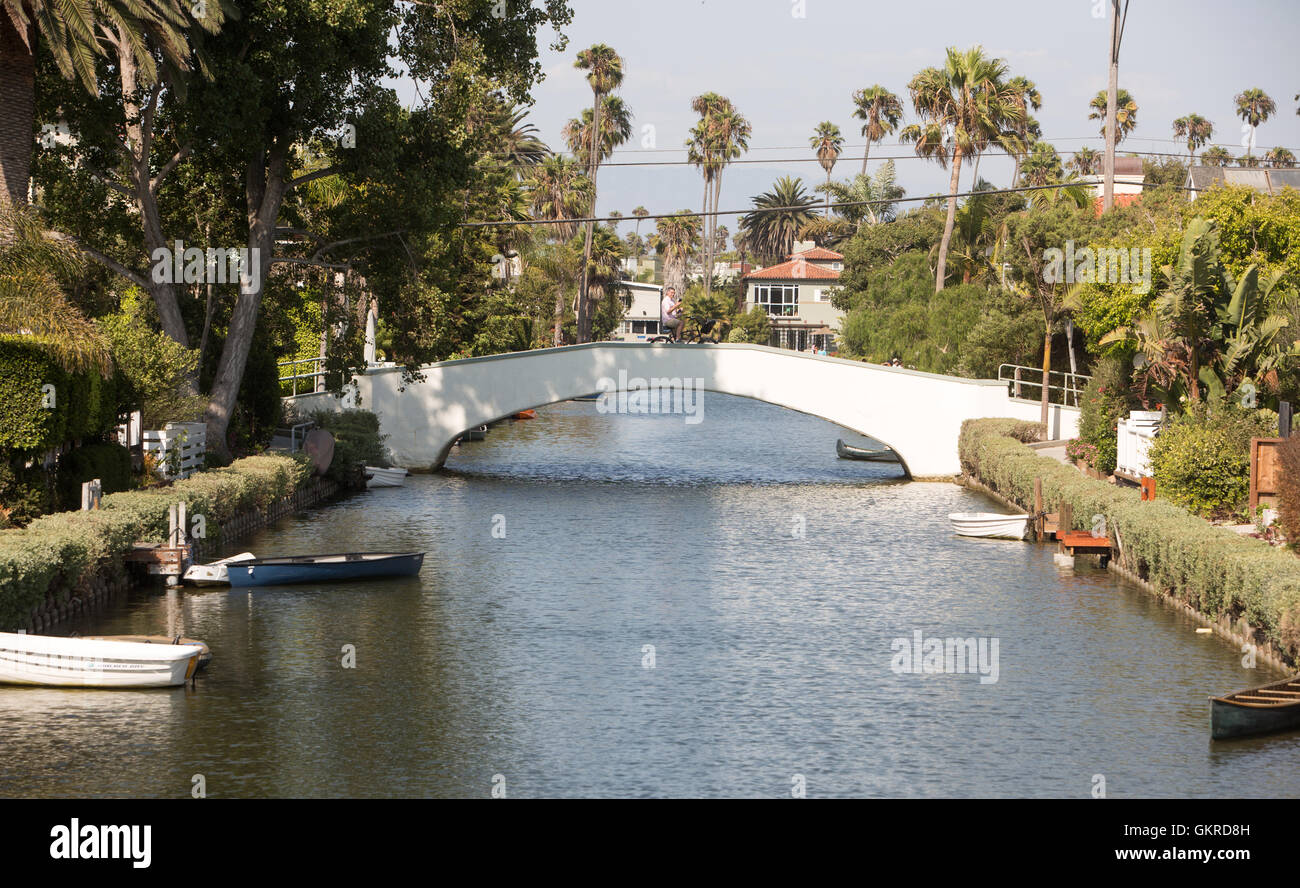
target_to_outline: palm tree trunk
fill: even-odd
[[[978,176],[978,170],[981,158],[982,158],[982,152],[977,152],[974,167],[973,169],[972,182],[970,190],[974,191],[978,186],[979,177]]]
[[[717,219],[721,188],[721,169],[715,174],[714,191],[712,202],[712,232],[710,237],[709,248],[708,273],[710,282],[708,290],[711,294],[711,282],[716,260],[716,233],[718,226]]]
[[[831,170],[827,169],[826,186],[827,184],[824,214],[825,218],[829,219],[830,209],[830,192],[829,188],[831,181]]]
[[[562,324],[564,308],[564,301],[563,288],[557,288],[556,295],[554,319],[553,344],[556,348],[563,344],[562,330]]]
[[[953,168],[950,180],[950,195],[948,203],[945,227],[938,257],[936,276],[936,292],[943,291],[945,281],[947,260],[952,234],[954,229],[957,200],[956,196],[959,182],[962,157],[961,149],[954,149]]]
[[[710,215],[712,183],[707,171],[704,176],[704,196],[701,223],[705,239],[705,261],[701,264],[705,272],[705,295],[711,294],[711,276],[709,272],[708,265],[711,260],[710,239],[712,222]]]
[[[1040,420],[1046,428],[1049,421],[1049,393],[1051,358],[1052,335],[1049,325],[1045,336],[1041,392],[1041,413]],[[1045,431],[1045,434],[1050,435],[1050,431]]]
[[[589,267],[595,222],[586,222],[583,269],[577,308],[578,343],[586,343],[590,338],[588,310]],[[596,216],[597,196],[597,179],[601,138],[600,117],[602,95],[594,91],[592,142],[590,152],[589,169],[592,182],[592,200],[590,216]]]
[[[870,137],[869,139],[868,137],[864,151],[864,155],[862,167],[862,175],[867,175],[867,165],[871,143]]]
[[[7,199],[16,206],[26,205],[33,147],[35,107],[35,57],[7,15],[0,14],[0,105],[5,111],[0,117],[0,174]],[[34,28],[29,28],[29,38],[33,47],[36,39]]]

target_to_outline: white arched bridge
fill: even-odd
[[[463,432],[522,411],[595,393],[650,388],[686,390],[686,421],[708,421],[706,391],[751,398],[819,417],[883,443],[895,451],[912,478],[949,478],[959,473],[958,438],[963,420],[985,417],[1007,417],[1034,421],[1040,418],[1040,404],[1010,397],[1006,382],[951,377],[748,344],[692,344],[596,343],[441,362],[420,368],[423,380],[403,386],[401,368],[372,367],[353,380],[362,407],[377,413],[395,464],[415,471],[441,468],[453,443]],[[1077,435],[1078,411],[1052,404],[1050,436],[1057,439]],[[636,412],[636,395],[621,399],[614,393],[603,406],[611,411]]]

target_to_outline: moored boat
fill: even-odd
[[[518,420],[526,420],[535,419],[537,416],[536,411],[532,409],[527,409],[514,414],[513,419]]]
[[[211,651],[205,642],[180,636],[130,635],[120,635],[116,636],[80,636],[88,640],[118,641],[144,644],[181,645],[197,646],[200,650],[199,660],[197,666],[197,672],[205,669],[211,661],[212,657]]]
[[[1222,740],[1300,728],[1300,676],[1220,697],[1211,697],[1211,739]]]
[[[486,424],[470,430],[463,433],[458,439],[458,443],[482,441],[487,437],[488,427]]]
[[[986,538],[1020,540],[1025,537],[1029,514],[1010,515],[995,513],[963,512],[965,513],[950,513],[948,517],[955,533],[962,536]]]
[[[364,473],[369,476],[366,483],[367,489],[393,487],[403,486],[408,474],[406,468],[365,466]]]
[[[897,454],[888,449],[873,450],[845,444],[842,439],[837,439],[836,446],[836,451],[839,458],[856,460],[890,462],[898,462]]]
[[[227,569],[229,564],[253,560],[256,556],[250,552],[245,552],[230,557],[206,564],[195,564],[187,568],[182,578],[185,583],[195,585],[225,585],[229,584]]]
[[[197,671],[204,648],[194,644],[157,644],[94,638],[71,638],[0,632],[0,683],[61,687],[112,688],[145,688],[183,685]]]
[[[350,553],[297,556],[261,559],[231,565],[228,570],[231,587],[254,587],[304,583],[329,583],[370,578],[416,576],[421,568],[424,552],[414,553]]]

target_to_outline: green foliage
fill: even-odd
[[[755,306],[747,312],[736,316],[727,341],[765,345],[769,343],[771,334],[771,325],[769,317],[765,309],[760,306]]]
[[[1278,285],[1280,291],[1300,289],[1300,192],[1287,188],[1274,195],[1263,194],[1247,186],[1216,185],[1184,208],[1185,219],[1201,217],[1214,223],[1219,234],[1220,256],[1225,267],[1235,278],[1240,278],[1251,263],[1259,266],[1262,279],[1279,270],[1283,273]]]
[[[1118,422],[1137,406],[1130,390],[1130,374],[1125,363],[1120,358],[1106,358],[1099,362],[1092,378],[1082,393],[1080,407],[1079,439],[1091,448],[1091,465],[1105,476],[1111,474],[1116,468]]]
[[[140,409],[143,428],[156,429],[171,421],[189,421],[202,413],[206,406],[206,400],[189,392],[188,377],[198,366],[198,350],[187,349],[154,328],[149,315],[150,304],[142,301],[134,292],[124,298],[120,312],[100,317],[96,322],[110,344],[115,363],[125,378],[124,407]]]
[[[1300,550],[1300,434],[1293,434],[1280,445],[1278,454],[1280,472],[1278,498],[1279,522],[1291,548]]]
[[[129,490],[132,485],[132,468],[130,452],[117,443],[87,444],[74,449],[59,458],[56,480],[58,508],[68,510],[81,508],[81,484],[97,478],[101,480],[104,495]]]
[[[12,526],[24,526],[32,520],[52,510],[52,498],[48,483],[48,477],[39,464],[31,468],[10,465],[0,459],[0,529]]]
[[[330,432],[335,438],[334,457],[325,476],[338,480],[343,480],[353,475],[360,468],[366,465],[390,466],[386,449],[383,443],[386,436],[381,436],[378,416],[371,411],[359,410],[323,411],[311,412],[310,417],[318,427]]]
[[[1108,529],[1121,545],[1120,563],[1149,582],[1159,592],[1169,594],[1215,619],[1219,616],[1244,617],[1293,661],[1300,652],[1300,574],[1293,554],[1204,522],[1168,500],[1141,503],[1138,491],[1087,478],[1073,468],[1035,452],[1007,435],[1019,425],[1013,420],[985,419],[964,422],[959,445],[963,469],[1003,496],[1032,509],[1035,479],[1042,479],[1045,502],[1054,505],[1064,499],[1072,505],[1076,529],[1090,529],[1093,515],[1103,515]]]
[[[0,336],[0,449],[32,454],[52,448],[65,441],[101,435],[118,424],[118,375],[105,380],[97,371],[70,373],[63,369],[48,348],[27,338]],[[53,408],[47,407],[46,385],[52,386]]]
[[[198,473],[167,488],[116,493],[104,497],[100,511],[66,512],[37,519],[24,529],[0,531],[0,629],[20,629],[51,592],[74,588],[95,570],[115,565],[120,571],[123,556],[136,541],[165,541],[170,504],[187,502],[190,515],[205,515],[209,540],[219,539],[220,525],[245,509],[263,509],[307,482],[311,476],[311,464],[304,458],[276,454],[250,457],[237,461],[227,468]]]
[[[1230,403],[1211,406],[1197,404],[1176,419],[1156,438],[1149,453],[1153,476],[1156,480],[1158,495],[1205,517],[1218,518],[1244,517],[1249,490],[1249,442],[1252,437],[1267,437],[1276,433],[1277,415],[1270,411],[1245,409]]]

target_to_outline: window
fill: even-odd
[[[630,332],[639,335],[657,335],[659,332],[660,322],[656,320],[636,320],[627,322],[630,327]]]
[[[798,289],[797,285],[765,284],[754,286],[754,305],[764,307],[770,317],[798,316]]]

